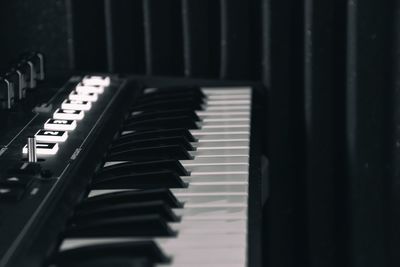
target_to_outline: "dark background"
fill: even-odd
[[[380,1],[366,0],[145,0],[35,0],[2,1],[0,8],[0,67],[5,68],[24,51],[35,50],[45,53],[48,73],[83,71],[114,72],[144,75],[252,81],[262,83],[268,96],[263,99],[268,118],[262,122],[265,132],[263,139],[264,154],[269,158],[269,197],[264,209],[264,257],[266,266],[400,266],[400,113],[400,19],[400,2],[393,0]]]

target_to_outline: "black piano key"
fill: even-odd
[[[174,129],[169,129],[147,130],[138,130],[131,133],[120,136],[119,138],[114,141],[114,145],[132,140],[148,139],[153,138],[171,137],[178,136],[183,136],[190,142],[195,142],[196,138],[192,135],[188,129],[180,128],[176,128]]]
[[[154,101],[150,103],[147,103],[135,105],[131,108],[131,111],[154,110],[158,110],[179,109],[189,109],[198,110],[202,109],[202,107],[203,103],[193,98],[183,98],[179,99],[175,99],[165,100]]]
[[[150,160],[170,159],[183,160],[188,160],[193,158],[187,150],[183,146],[177,145],[165,145],[161,146],[150,147],[127,149],[122,148],[118,151],[116,150],[111,153],[107,156],[107,160],[112,161],[127,161]]]
[[[139,121],[131,121],[123,125],[123,130],[129,130],[152,129],[162,129],[177,128],[179,127],[189,129],[199,129],[198,124],[189,116],[175,116],[177,117],[160,118],[156,118],[147,120]]]
[[[82,257],[76,260],[70,260],[66,262],[62,262],[51,266],[56,267],[68,267],[72,266],[77,267],[111,267],[109,266],[116,267],[152,267],[156,265],[145,258],[134,258],[125,256],[125,257],[120,256],[116,257],[100,255],[93,258]]]
[[[87,209],[89,210],[96,206],[100,206],[116,205],[121,203],[125,203],[144,202],[160,200],[167,204],[171,207],[176,208],[181,208],[182,204],[178,200],[168,189],[163,188],[161,189],[135,190],[133,191],[124,191],[109,193],[87,198],[78,206],[80,210]]]
[[[144,89],[143,94],[144,95],[148,95],[166,93],[185,92],[190,92],[188,91],[197,92],[202,95],[205,96],[200,87],[196,86],[167,86],[169,87],[150,88]]]
[[[184,188],[188,185],[174,172],[166,170],[154,172],[145,172],[126,175],[112,176],[96,178],[93,181],[92,185],[92,189],[139,189],[162,188]]]
[[[156,111],[136,112],[132,112],[132,113],[124,122],[126,123],[132,121],[139,121],[152,119],[157,118],[175,117],[178,116],[188,116],[194,121],[200,121],[200,119],[196,113],[196,112],[191,109],[176,109],[172,110]]]
[[[139,97],[138,98],[135,102],[135,104],[142,103],[147,103],[152,101],[161,100],[167,100],[185,98],[192,98],[201,101],[205,99],[203,95],[199,93],[191,91],[187,92],[183,92],[169,93],[156,94],[148,95],[143,95]]]
[[[156,214],[165,220],[170,222],[174,222],[179,221],[179,219],[168,205],[162,201],[153,201],[149,202],[127,203],[118,204],[111,206],[102,206],[94,207],[90,210],[82,210],[77,209],[72,219],[72,223],[78,223],[90,220],[100,220],[106,218],[121,218],[133,216],[149,215]]]
[[[94,220],[90,220],[75,223],[75,222],[70,225],[65,232],[65,237],[140,237],[147,236],[145,237],[160,236],[174,236],[176,233],[170,228],[168,224],[161,216],[154,214],[155,215],[132,216],[121,218],[105,218]]]
[[[170,145],[177,145],[181,146],[188,151],[192,151],[196,150],[194,148],[188,140],[183,136],[176,136],[172,137],[163,137],[159,138],[143,139],[137,140],[133,139],[123,143],[119,142],[118,144],[112,146],[109,151],[111,152],[129,148],[149,147],[153,146]]]
[[[102,169],[100,173],[98,173],[97,177],[104,176],[127,175],[127,174],[161,170],[169,170],[175,172],[181,176],[188,176],[189,174],[179,161],[175,160],[151,160],[153,161],[133,162],[128,162],[109,166]]]
[[[91,263],[98,261],[105,263],[117,263],[119,262],[136,264],[149,262],[154,263],[168,263],[170,260],[160,249],[154,241],[137,241],[135,242],[125,242],[109,244],[95,245],[90,246],[90,245],[63,251],[57,254],[53,262],[58,266],[62,267],[81,266],[88,266],[82,264],[86,262]],[[117,265],[111,264],[103,266],[119,266]],[[147,265],[131,265],[134,266],[149,266]],[[124,266],[131,266],[129,265],[121,265]]]

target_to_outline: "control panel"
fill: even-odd
[[[133,90],[126,90],[127,81],[117,76],[93,75],[73,76],[60,88],[48,102],[33,109],[29,114],[30,120],[20,126],[13,136],[0,135],[0,184],[0,232],[2,233],[0,245],[0,266],[6,265],[18,247],[26,243],[23,239],[32,228],[35,221],[46,212],[46,202],[54,196],[64,182],[62,178],[71,172],[76,166],[75,162],[79,159],[81,151],[93,144],[93,137],[98,131],[100,127],[107,127],[108,114],[113,112],[117,104],[125,99],[127,92]],[[2,107],[6,107],[15,99],[7,100],[0,98]],[[15,92],[13,87],[7,91]]]

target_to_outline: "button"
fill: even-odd
[[[87,101],[93,102],[97,101],[98,97],[99,96],[95,93],[81,94],[74,90],[70,93],[69,98],[70,100]]]
[[[87,111],[90,110],[91,106],[91,102],[86,101],[74,100],[64,100],[61,106],[62,109],[68,109],[79,110],[83,110]]]
[[[36,144],[37,154],[40,155],[55,155],[57,152],[59,148],[58,143],[38,143]],[[26,144],[23,148],[22,152],[25,154],[27,154],[27,146]]]
[[[104,86],[96,85],[86,85],[82,83],[79,83],[76,87],[76,91],[80,94],[87,94],[91,93],[102,94],[104,91]]]
[[[111,81],[109,76],[92,76],[88,75],[83,78],[82,83],[85,85],[97,85],[105,87],[105,86],[109,86]]]
[[[75,129],[77,124],[75,120],[54,119],[48,119],[44,125],[44,129],[46,130],[67,131],[71,131]]]
[[[68,132],[67,131],[63,131],[45,130],[39,130],[35,135],[37,141],[52,142],[63,142],[67,140],[68,136]]]
[[[84,111],[80,110],[62,109],[57,109],[53,115],[54,120],[55,119],[72,120],[79,120],[83,119],[84,115]]]
[[[17,201],[21,199],[23,195],[24,191],[24,189],[18,187],[10,186],[0,186],[0,201]]]

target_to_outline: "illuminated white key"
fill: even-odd
[[[48,119],[44,125],[44,129],[47,130],[66,131],[71,131],[75,129],[77,124],[75,120],[54,119]]]
[[[81,81],[76,87],[76,91],[80,94],[86,94],[93,93],[100,94],[104,92],[104,86],[98,85],[89,85],[83,84]]]
[[[62,109],[68,109],[79,110],[83,110],[87,111],[90,110],[91,106],[91,102],[87,101],[73,100],[64,100],[61,106]]]
[[[92,76],[88,75],[84,77],[82,81],[84,85],[94,85],[109,86],[111,81],[110,82],[110,77],[106,76]]]
[[[37,141],[52,142],[63,142],[67,140],[68,136],[68,132],[67,131],[63,131],[45,130],[39,130],[35,135]]]
[[[79,120],[83,119],[84,115],[84,111],[80,110],[62,109],[57,109],[53,115],[53,118],[56,119],[75,120]]]
[[[70,93],[69,98],[70,100],[87,101],[93,102],[97,101],[98,97],[98,95],[96,93],[80,94],[74,90]]]
[[[36,143],[36,153],[39,155],[55,155],[57,152],[59,148],[58,143]],[[26,144],[23,148],[22,152],[26,155],[28,151],[27,146]]]

